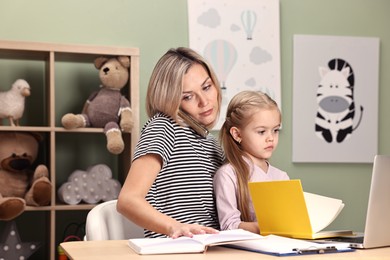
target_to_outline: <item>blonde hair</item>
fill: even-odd
[[[246,154],[242,149],[240,143],[234,140],[230,133],[231,127],[243,128],[250,122],[254,113],[262,109],[275,109],[280,112],[276,102],[265,93],[254,91],[242,91],[234,96],[231,100],[228,106],[225,121],[220,131],[219,138],[226,155],[226,159],[232,166],[236,175],[238,188],[237,197],[237,204],[241,214],[241,221],[254,221],[250,218],[249,207],[249,194],[248,183],[250,179],[250,167],[244,158]]]
[[[220,111],[222,95],[220,85],[215,73],[204,58],[193,50],[185,47],[180,47],[178,48],[168,50],[158,61],[152,73],[149,83],[146,96],[146,110],[149,117],[151,117],[157,113],[161,112],[173,118],[179,122],[178,113],[182,97],[183,89],[183,80],[184,76],[193,64],[200,64],[205,69],[217,90],[218,94],[218,115]]]

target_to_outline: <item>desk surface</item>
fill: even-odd
[[[91,259],[98,260],[102,259],[106,260],[109,259],[113,260],[130,259],[153,260],[151,259],[166,260],[174,260],[178,259],[182,260],[184,255],[186,260],[199,259],[214,259],[235,260],[239,259],[252,260],[259,260],[259,253],[255,253],[241,250],[227,248],[218,246],[210,247],[206,253],[185,254],[155,255],[142,256],[137,254],[127,246],[127,240],[110,240],[108,241],[87,241],[65,242],[60,244],[69,258],[73,260],[78,260]],[[351,252],[331,254],[321,255],[302,255],[297,258],[293,257],[295,260],[304,259],[320,259],[324,260],[329,258],[334,259],[368,259],[372,260],[377,259],[390,259],[390,247],[385,248],[358,250]],[[261,259],[282,259],[279,257],[263,254],[261,254]],[[287,257],[286,260],[291,258]]]

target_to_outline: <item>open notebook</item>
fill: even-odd
[[[348,252],[352,251],[348,243],[329,243],[331,242],[320,243],[271,235],[267,236],[263,236],[240,229],[234,230],[225,230],[215,234],[204,234],[194,235],[191,239],[190,237],[168,238],[136,238],[128,240],[128,246],[134,250],[137,254],[144,255],[197,253],[206,252],[210,246],[214,246],[221,245],[249,251],[280,256],[307,254],[336,253]]]
[[[325,228],[336,218],[343,208],[344,204],[341,200],[310,193],[303,192],[300,180],[288,180],[286,181],[254,182],[249,183],[249,187],[257,219],[260,229],[261,235],[267,235],[271,234],[295,238],[310,239],[344,236],[353,235],[352,231],[347,230],[333,231],[321,231]]]

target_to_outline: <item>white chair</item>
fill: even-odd
[[[94,240],[121,240],[133,238],[143,238],[144,236],[143,229],[132,222],[119,213],[116,209],[117,200],[112,200],[99,204],[91,209],[87,216],[86,223],[86,233],[85,240],[89,241]]]

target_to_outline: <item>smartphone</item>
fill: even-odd
[[[203,137],[205,137],[209,134],[209,130],[204,126],[202,125],[185,112],[181,110],[179,110],[178,114],[183,120],[186,123],[191,127],[200,135]]]

